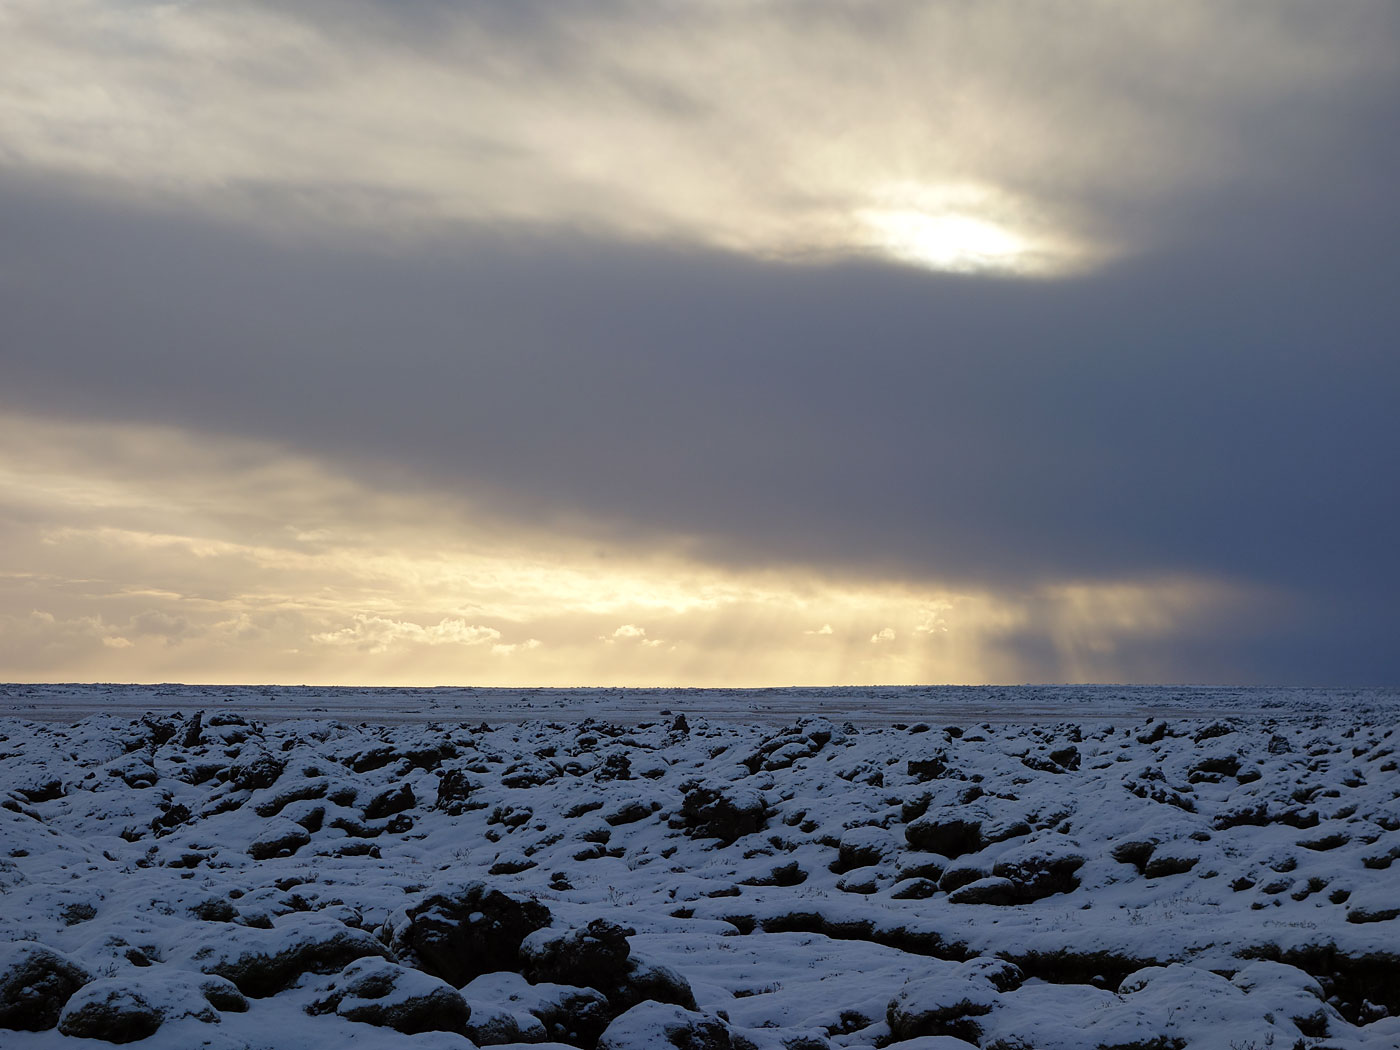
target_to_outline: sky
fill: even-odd
[[[1080,682],[1395,685],[1400,678],[1400,7],[1387,0],[1197,2],[770,0],[535,2],[0,0],[0,680],[606,686]]]

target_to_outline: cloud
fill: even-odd
[[[492,646],[492,655],[509,656],[517,652],[527,652],[541,647],[543,643],[539,639],[530,638],[520,643],[499,643]]]
[[[311,459],[283,457],[276,445],[215,441],[191,432],[96,425],[62,427],[12,416],[0,428],[28,453],[0,499],[0,677],[14,680],[287,681],[357,684],[790,684],[796,682],[1058,680],[1077,676],[1133,678],[1142,667],[1171,669],[1174,646],[1218,632],[1233,644],[1240,637],[1236,623],[1263,622],[1278,598],[1229,584],[1168,578],[1131,581],[1064,581],[1030,588],[946,591],[933,584],[890,583],[813,570],[736,569],[708,564],[678,551],[664,556],[621,542],[600,548],[596,537],[581,545],[564,533],[529,536],[446,509],[440,496],[376,492]],[[945,631],[919,633],[934,609]],[[313,528],[323,533],[309,546],[299,535]],[[865,644],[870,623],[887,624]],[[334,509],[334,528],[315,525]],[[92,528],[92,515],[113,525]]]
[[[221,213],[276,225],[293,218],[422,232],[446,221],[570,228],[621,240],[683,242],[790,261],[873,255],[948,270],[1055,271],[1136,246],[1103,206],[1163,200],[1236,175],[1263,151],[1241,149],[1240,139],[1276,133],[1314,98],[1389,68],[1386,5],[1356,4],[1323,13],[1302,4],[1235,6],[1181,2],[1164,11],[1099,2],[1040,9],[1004,2],[963,5],[819,3],[694,4],[660,13],[623,2],[564,7],[531,5],[523,18],[468,4],[406,12],[397,4],[128,5],[92,0],[65,5],[62,18],[43,0],[8,3],[0,28],[0,131],[11,159],[29,170],[90,179],[137,196],[194,200]]]
[[[1396,167],[1397,9],[1390,3],[1030,7],[1019,5],[713,4],[642,13],[633,5],[267,5],[54,5],[21,0],[0,10],[0,331],[0,617],[0,651],[13,675],[480,681],[712,681],[745,668],[752,681],[1106,678],[1355,682],[1395,680],[1400,493],[1380,480],[1400,473]],[[503,632],[478,646],[424,641],[449,620]],[[600,645],[621,624],[647,624],[647,637]],[[1014,243],[1025,268],[983,265]],[[898,644],[868,646],[873,625],[889,625]],[[543,643],[493,660],[508,637]],[[357,627],[357,615],[421,630]]]
[[[372,654],[424,645],[433,646],[449,645],[474,646],[497,641],[502,635],[494,628],[471,624],[460,618],[446,618],[430,626],[378,616],[357,614],[352,623],[338,629],[314,634],[310,640],[322,644],[360,648]]]

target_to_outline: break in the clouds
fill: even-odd
[[[1400,457],[1396,193],[1400,15],[1390,3],[1093,4],[707,3],[666,5],[0,3],[0,677],[493,683],[1130,680],[1394,681]]]

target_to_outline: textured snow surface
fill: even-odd
[[[1400,1047],[1400,816],[1394,691],[1042,689],[1018,690],[549,691],[419,691],[7,686],[0,726],[0,1045],[22,1049],[111,1043],[167,1048],[469,1047],[475,1045],[734,1048],[1127,1048]]]

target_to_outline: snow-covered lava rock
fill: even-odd
[[[864,727],[811,718],[780,729],[671,715],[637,726],[598,721],[376,726],[315,719],[261,723],[232,713],[90,718],[73,725],[0,719],[0,1044],[20,1050],[127,1042],[144,1047],[272,1048],[542,1046],[816,1050],[826,1047],[1015,1050],[1400,1046],[1400,776],[1391,725],[1344,711],[1251,718]]]

